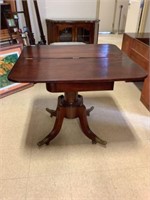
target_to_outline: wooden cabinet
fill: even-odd
[[[50,19],[46,19],[47,30],[48,44],[56,42],[83,42],[89,44],[96,44],[98,40],[99,21],[99,20],[86,19],[82,20],[74,20],[76,19],[70,20],[64,20],[56,19],[54,20]]]
[[[150,41],[150,33],[137,33],[139,34],[133,33],[125,33],[123,37],[122,49],[128,56],[142,67],[148,73],[148,77],[144,80],[144,82],[141,95],[141,100],[146,107],[150,110],[150,62],[149,58],[150,46],[149,39]]]
[[[0,37],[0,41],[5,41],[10,39],[10,37],[7,27],[4,16],[4,12],[6,11],[7,12],[16,12],[16,1],[14,0],[5,0],[3,1],[5,2],[0,4],[1,16],[2,21],[1,19]]]

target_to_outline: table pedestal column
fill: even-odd
[[[61,128],[63,121],[64,118],[73,119],[78,117],[80,121],[81,128],[84,134],[90,139],[91,139],[93,144],[99,143],[103,145],[106,145],[107,142],[102,140],[93,133],[88,126],[87,115],[89,116],[91,111],[95,108],[93,107],[87,109],[83,103],[83,99],[81,95],[77,95],[79,94],[76,92],[66,92],[65,94],[58,97],[58,102],[56,110],[52,110],[48,108],[45,109],[50,113],[51,117],[56,116],[56,120],[54,126],[52,130],[44,139],[39,142],[38,141],[38,146],[41,146],[45,144],[48,145],[50,141],[54,139],[58,134]]]

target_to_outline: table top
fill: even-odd
[[[10,81],[11,80],[17,82],[46,83],[88,83],[101,82],[124,81],[135,81],[146,77],[146,72],[139,66],[123,53],[119,48],[114,45],[110,44],[99,44],[97,45],[89,44],[87,45],[77,45],[73,46],[57,45],[29,46],[24,48],[18,60],[11,71],[8,77]]]

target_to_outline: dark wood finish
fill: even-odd
[[[10,11],[5,11],[4,14],[4,19],[6,23],[8,31],[10,38],[9,43],[12,44],[22,43],[22,40],[19,30],[18,18],[16,18],[14,17],[14,13]],[[13,23],[11,22],[10,24],[10,18],[13,22]]]
[[[90,129],[88,125],[87,116],[93,108],[91,108],[87,110],[83,103],[83,99],[82,96],[77,94],[77,92],[66,92],[64,96],[63,95],[59,96],[58,101],[58,103],[56,111],[46,109],[51,115],[52,116],[56,116],[56,120],[54,126],[54,127],[50,133],[44,139],[39,142],[38,141],[38,146],[42,146],[44,144],[48,145],[50,141],[54,139],[58,134],[61,128],[63,121],[64,118],[73,119],[78,117],[80,121],[81,128],[83,132],[88,138],[92,140],[92,143],[96,143],[98,142],[103,145],[106,145],[107,142],[97,137]]]
[[[40,146],[44,144],[49,144],[49,142],[57,136],[61,128],[64,118],[79,118],[82,131],[94,143],[99,143],[106,146],[106,142],[97,137],[89,128],[87,120],[87,116],[94,108],[87,109],[83,103],[83,99],[81,95],[78,95],[78,91],[110,90],[112,90],[115,81],[134,81],[146,77],[146,72],[119,50],[115,45],[103,44],[99,45],[89,45],[61,46],[57,45],[28,47],[24,48],[23,52],[9,75],[10,80],[22,82],[40,83],[42,82],[46,83],[47,90],[51,92],[64,92],[64,96],[60,96],[58,99],[58,104],[56,110],[46,109],[52,116],[56,116],[56,120],[52,131],[42,140],[37,144]]]
[[[57,19],[46,19],[47,31],[48,40],[48,44],[56,42],[61,42],[61,33],[67,31],[69,28],[70,32],[69,35],[68,35],[64,33],[64,37],[63,42],[69,42],[67,41],[78,42],[82,42],[90,44],[97,44],[98,39],[99,21],[98,19]],[[85,30],[85,34],[84,32]]]
[[[144,81],[143,87],[141,95],[141,100],[142,102],[150,112],[150,73],[148,76]]]
[[[150,80],[149,75],[150,77],[150,64],[149,60],[150,44],[150,33],[137,33],[139,34],[131,33],[125,33],[123,37],[122,50],[133,60],[137,63],[147,72],[148,72],[148,76],[144,83],[141,96],[141,100],[146,107],[150,110]]]
[[[63,82],[59,83],[55,83],[51,84],[47,83],[47,90],[51,92],[58,92],[69,91],[67,92],[76,91],[90,91],[107,90],[113,90],[114,82],[110,82],[112,81],[108,82],[102,82],[100,85],[99,82],[95,82],[94,85],[90,84],[90,86],[88,82],[83,83],[83,81],[81,85],[81,82],[73,83],[61,83]]]
[[[17,63],[13,69],[11,74],[9,75],[9,79],[20,82],[31,82],[35,83],[44,82],[53,84],[57,83],[72,84],[82,83],[97,84],[103,82],[111,82],[124,80],[129,81],[138,80],[146,76],[141,76],[141,74],[145,75],[144,70],[140,69],[141,68],[124,54],[114,45],[106,45],[108,44],[100,45],[91,45],[68,45],[70,46],[62,45],[44,45],[39,47],[37,46],[32,47],[32,46],[25,47]]]
[[[16,12],[16,0],[4,0],[4,3],[6,3],[10,4],[11,8],[12,13],[13,12]]]
[[[7,12],[11,12],[11,8],[10,4],[6,3],[2,3],[1,5],[0,3],[1,14],[0,12],[1,18],[1,25],[0,29],[3,30],[3,29],[7,29],[7,23],[6,25],[5,15],[3,15]]]
[[[3,1],[5,2],[0,4],[1,16],[1,22],[0,37],[0,41],[5,41],[10,40],[10,36],[8,31],[6,22],[5,21],[3,13],[6,8],[7,12],[9,10],[11,12],[16,12],[16,1],[14,0],[5,0]]]

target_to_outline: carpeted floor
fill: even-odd
[[[36,84],[35,86],[4,98],[0,100],[0,159],[0,200],[150,200],[150,115],[148,111],[140,101],[140,90],[135,83],[115,82],[114,91],[86,92],[80,92],[84,97],[84,102],[87,107],[95,106],[88,120],[91,129],[100,137],[108,142],[106,149],[99,144],[93,145],[81,132],[78,119],[69,120],[65,119],[60,134],[53,140],[49,146],[43,146],[39,149],[36,143],[49,133],[53,125],[55,118],[50,118],[48,113],[45,110],[46,107],[55,108],[57,103],[57,98],[59,94],[55,94],[47,92],[44,84]],[[122,35],[99,35],[99,43],[112,43],[121,47]]]

